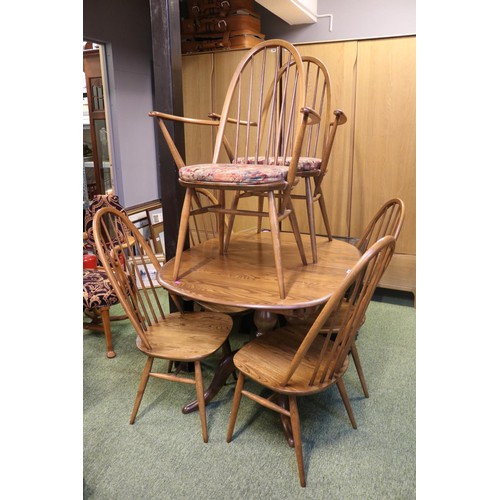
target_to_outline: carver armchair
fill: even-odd
[[[305,81],[306,105],[316,111],[322,120],[311,124],[307,127],[297,166],[296,176],[304,180],[304,188],[305,194],[298,194],[296,189],[291,195],[292,200],[305,200],[307,213],[313,263],[317,263],[316,226],[314,203],[318,203],[328,239],[332,241],[332,234],[322,187],[322,183],[326,174],[338,126],[346,123],[347,119],[344,113],[336,108],[332,113],[332,95],[330,75],[327,68],[323,62],[313,56],[303,56],[302,60],[304,65]],[[265,162],[265,157],[252,157],[247,160],[240,157],[236,159],[237,164],[247,161],[261,164]],[[272,157],[271,162],[280,165],[290,165],[291,157],[280,156],[276,160]],[[256,194],[248,191],[237,192],[234,199],[233,208],[237,206],[240,198]],[[234,216],[230,216],[228,229],[226,237],[226,246],[228,246],[234,220]],[[286,80],[285,66],[279,70],[279,76],[282,80],[282,86],[290,84]],[[265,110],[271,105],[273,89],[270,89],[264,105]],[[264,198],[259,196],[259,207],[263,206]],[[258,230],[261,230],[261,218],[259,218]]]
[[[319,115],[313,110],[305,106],[305,76],[301,56],[293,45],[283,40],[267,40],[250,49],[237,66],[230,83],[219,120],[214,121],[217,131],[211,163],[182,166],[183,162],[164,124],[162,130],[179,169],[179,182],[186,190],[180,223],[173,276],[175,280],[182,276],[181,262],[184,243],[187,236],[193,196],[196,188],[211,189],[217,191],[217,202],[205,209],[218,215],[218,226],[219,250],[221,254],[229,252],[228,244],[225,245],[225,215],[261,217],[269,217],[278,286],[281,298],[285,298],[286,292],[281,262],[281,252],[279,235],[281,222],[288,218],[297,242],[298,256],[305,266],[307,261],[292,201],[292,192],[298,180],[296,176],[300,153],[307,126],[319,120]],[[226,202],[226,194],[243,191],[264,197],[267,201],[267,207],[230,207]],[[278,165],[278,157],[290,157],[288,165]],[[251,158],[264,158],[260,164],[253,163]],[[162,119],[158,112],[151,112],[151,116]]]

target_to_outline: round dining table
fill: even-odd
[[[271,233],[267,231],[258,233],[241,232],[233,234],[227,254],[219,255],[218,239],[208,240],[183,252],[179,274],[176,280],[172,279],[174,259],[170,260],[163,265],[158,277],[158,282],[170,292],[195,301],[242,308],[254,309],[254,321],[259,335],[273,328],[278,314],[295,314],[325,303],[345,276],[346,272],[356,263],[360,256],[358,249],[353,245],[338,239],[329,240],[325,237],[317,237],[318,259],[317,263],[309,263],[303,266],[293,234],[285,232],[280,233],[281,252],[286,294],[284,299],[280,298],[271,237]],[[304,242],[307,257],[311,255],[310,242]]]
[[[198,302],[254,309],[254,322],[257,328],[257,336],[271,331],[277,322],[278,314],[286,316],[298,316],[326,302],[360,257],[358,249],[353,245],[338,239],[329,240],[325,237],[317,237],[317,263],[312,263],[310,242],[303,242],[310,263],[303,265],[293,233],[280,232],[281,251],[286,293],[286,298],[280,298],[270,231],[259,232],[239,232],[232,235],[227,254],[219,255],[218,239],[208,240],[184,251],[177,280],[173,279],[174,258],[163,265],[158,275],[158,283],[172,293]],[[227,354],[219,363],[211,383],[205,392],[205,399],[207,403],[216,395],[234,369],[232,354]],[[193,401],[182,408],[185,414],[197,409],[197,402]]]

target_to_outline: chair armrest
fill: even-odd
[[[185,162],[178,150],[170,134],[169,133],[164,120],[176,121],[188,124],[200,125],[219,126],[219,121],[197,119],[178,116],[156,111],[152,111],[148,113],[149,116],[157,119],[160,129],[169,148],[177,168],[179,169],[185,166]]]
[[[336,109],[334,112],[335,117],[336,115],[336,120],[329,123],[331,124],[328,125],[333,125],[336,121],[337,125],[340,125],[346,123],[347,119],[347,118],[343,111],[339,109]]]
[[[250,126],[257,126],[257,122],[253,121],[248,122],[244,120],[240,120],[239,122],[235,119],[228,116],[227,121],[229,123],[235,124],[238,123],[245,125],[250,124]],[[217,113],[210,113],[209,116],[212,119],[220,121],[220,119],[221,115]]]
[[[208,120],[192,118],[178,116],[160,112],[156,111],[149,112],[149,116],[167,120],[176,121],[184,123],[205,125],[216,126],[218,125],[218,122],[212,120]]]
[[[309,125],[313,125],[319,123],[321,119],[320,115],[313,109],[308,107],[304,107],[300,110],[307,118],[307,124]]]

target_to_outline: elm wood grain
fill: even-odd
[[[353,428],[358,428],[343,381],[343,377],[349,365],[349,353],[356,334],[362,322],[374,291],[395,249],[395,237],[386,235],[367,250],[335,290],[319,315],[309,329],[299,326],[289,325],[252,340],[240,349],[234,356],[234,363],[239,372],[226,439],[229,444],[232,438],[242,395],[290,419],[301,487],[306,487],[297,398],[319,393],[337,384],[344,405]],[[334,336],[331,330],[323,334],[322,329],[326,321],[335,315],[345,300],[348,302],[347,313],[342,320],[340,327]],[[265,398],[261,395],[262,387],[258,388],[255,392],[245,387],[245,379],[250,379],[259,385],[272,391],[270,398]],[[288,399],[288,409],[281,404],[274,403],[277,394]]]
[[[163,264],[158,276],[159,283],[173,293],[191,299],[233,306],[251,308],[257,311],[291,313],[297,309],[313,307],[325,303],[344,278],[346,273],[359,259],[360,252],[354,245],[338,240],[329,241],[326,237],[317,237],[318,255],[318,263],[304,266],[297,254],[294,236],[289,233],[281,232],[280,237],[283,268],[283,274],[288,286],[287,297],[281,298],[276,283],[276,276],[272,251],[272,236],[270,232],[255,233],[234,233],[231,243],[231,253],[227,255],[219,255],[218,240],[212,239],[183,252],[178,279],[174,280],[172,274],[174,258]],[[305,241],[305,248],[310,250],[310,243]]]
[[[93,221],[97,252],[122,306],[138,335],[136,342],[137,346],[147,357],[130,419],[132,425],[135,421],[149,377],[155,377],[170,381],[194,384],[196,388],[197,399],[199,406],[203,441],[208,442],[208,432],[207,428],[201,360],[213,354],[226,344],[233,322],[231,317],[225,314],[205,311],[184,313],[179,299],[156,285],[154,276],[159,273],[161,266],[153,250],[136,227],[125,214],[111,207],[105,207],[98,211]],[[171,372],[172,362],[183,363],[194,363],[195,373],[194,379]],[[154,359],[165,359],[171,361],[166,374],[152,371]],[[167,307],[169,297],[173,300],[180,312],[168,313]],[[125,235],[119,242],[112,235],[118,234],[119,227]]]

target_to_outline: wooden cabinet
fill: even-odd
[[[415,292],[416,243],[416,64],[416,36],[356,41],[312,43],[297,45],[302,55],[311,55],[319,58],[328,66],[333,82],[333,107],[342,109],[348,118],[347,123],[338,129],[333,152],[323,186],[333,233],[339,237],[357,237],[383,203],[393,197],[402,197],[406,207],[406,217],[393,260],[382,281],[384,287]],[[212,110],[220,112],[231,75],[242,56],[242,51],[183,56],[184,108],[186,116],[205,117]],[[199,131],[195,133],[186,130],[186,147],[188,162],[210,161],[213,145],[213,130]],[[255,226],[255,219],[240,217],[236,230]],[[297,213],[301,230],[307,232],[305,208]],[[325,232],[322,223],[318,222],[318,234]],[[318,211],[317,220],[322,221]]]

